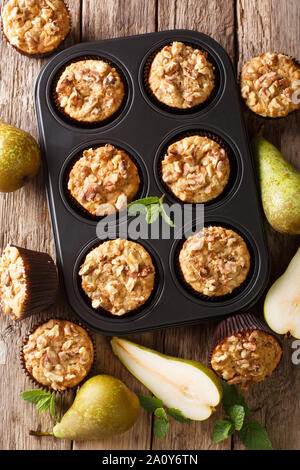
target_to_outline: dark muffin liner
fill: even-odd
[[[157,173],[165,193],[176,202],[183,204],[187,204],[195,207],[200,204],[204,204],[207,207],[219,202],[229,194],[233,187],[237,177],[237,163],[235,155],[232,149],[226,141],[217,135],[202,129],[195,129],[193,130],[183,131],[172,138],[162,149],[159,157],[157,161]],[[167,152],[168,147],[172,144],[187,137],[193,136],[197,135],[202,137],[206,137],[216,142],[222,148],[226,151],[230,165],[230,172],[228,181],[220,195],[206,202],[200,203],[195,203],[181,200],[176,196],[163,180],[162,175],[162,162]]]
[[[90,330],[86,328],[83,324],[76,320],[65,318],[49,318],[48,320],[38,323],[27,333],[22,343],[19,356],[20,364],[23,371],[30,380],[32,384],[40,389],[54,393],[59,395],[71,391],[76,391],[79,386],[84,382],[90,378],[96,373],[95,369],[96,355],[96,346],[94,337],[91,334]],[[56,320],[64,321],[68,321],[77,325],[84,329],[92,342],[93,346],[93,351],[94,355],[92,364],[90,369],[86,376],[76,385],[65,390],[53,390],[52,388],[42,384],[37,381],[31,374],[26,367],[24,356],[23,349],[26,344],[28,340],[30,335],[33,334],[36,329],[51,320],[51,319]]]
[[[237,287],[230,293],[224,295],[216,296],[208,296],[197,291],[190,285],[187,282],[184,277],[180,266],[179,259],[179,255],[182,248],[184,244],[187,239],[183,238],[177,245],[174,256],[174,265],[176,274],[178,279],[187,292],[194,296],[199,300],[202,300],[207,302],[214,303],[230,300],[238,296],[242,291],[246,289],[249,283],[253,276],[255,269],[256,258],[251,244],[246,236],[236,228],[222,222],[220,223],[214,221],[212,222],[205,222],[203,227],[213,226],[217,226],[232,230],[241,236],[247,247],[250,255],[250,266],[245,280]]]
[[[24,267],[26,287],[26,294],[22,312],[20,316],[15,319],[19,321],[34,314],[39,313],[55,303],[59,284],[57,270],[53,260],[48,254],[19,247],[15,245],[10,246],[17,248],[22,259]]]
[[[98,242],[87,250],[81,255],[80,260],[77,276],[78,289],[82,297],[86,304],[96,312],[100,313],[108,318],[121,319],[127,319],[135,316],[141,313],[149,307],[153,302],[159,287],[160,279],[160,270],[155,258],[149,248],[139,241],[133,240],[128,238],[128,240],[136,243],[142,246],[147,252],[151,258],[155,270],[154,277],[154,283],[153,288],[149,297],[141,306],[120,316],[113,314],[101,307],[96,309],[92,307],[92,303],[90,298],[85,292],[82,287],[82,279],[79,273],[80,267],[83,263],[86,257],[91,251],[110,239],[105,240]]]
[[[244,110],[249,110],[250,114],[259,118],[266,121],[274,121],[281,120],[287,118],[300,110],[300,107],[288,113],[287,115],[283,116],[273,117],[267,116],[263,116],[255,112],[247,106],[245,99],[242,97],[241,90],[241,76],[242,70],[241,70],[238,75],[237,82],[240,93],[240,98],[243,104]],[[282,52],[274,51],[274,53],[278,54],[282,54],[292,59],[295,64],[299,67],[300,67],[300,62],[295,58],[289,54],[286,54]],[[250,60],[245,62],[246,63],[248,62],[252,59],[248,59]],[[252,58],[257,57],[256,55]]]
[[[54,78],[51,85],[50,97],[56,111],[60,118],[64,120],[67,123],[80,128],[93,129],[105,126],[110,123],[117,119],[122,113],[125,107],[128,100],[128,83],[124,73],[119,66],[109,59],[100,55],[84,55],[68,61],[59,69]],[[107,63],[117,71],[120,77],[124,87],[124,94],[122,102],[117,110],[110,116],[103,120],[91,122],[81,121],[75,119],[69,116],[60,105],[57,99],[56,88],[58,82],[62,74],[66,68],[70,65],[85,60],[99,60]]]
[[[214,87],[207,99],[203,102],[190,108],[184,109],[179,108],[170,106],[165,104],[158,100],[151,89],[149,85],[149,77],[151,65],[157,53],[161,51],[165,46],[171,45],[174,41],[170,41],[156,48],[147,58],[143,70],[143,82],[144,88],[151,102],[156,106],[167,112],[182,115],[188,115],[196,113],[200,111],[209,105],[215,98],[219,89],[220,85],[220,77],[219,70],[218,66],[215,61],[207,51],[203,48],[196,44],[185,41],[179,41],[188,46],[200,50],[202,53],[206,54],[209,61],[213,66],[214,76]]]
[[[64,0],[64,2],[68,15],[70,24],[69,31],[65,37],[55,48],[50,51],[43,53],[39,53],[31,54],[24,51],[20,49],[16,46],[12,44],[11,43],[5,34],[3,28],[3,20],[1,17],[1,28],[2,36],[4,37],[7,44],[14,49],[23,56],[32,58],[37,59],[41,59],[49,57],[56,53],[62,49],[65,42],[67,40],[71,33],[72,29],[72,18],[69,7],[66,4]]]
[[[64,171],[63,178],[63,189],[65,198],[71,208],[81,216],[90,220],[97,222],[108,216],[108,215],[101,216],[93,215],[78,202],[72,195],[68,188],[68,184],[70,172],[75,164],[83,155],[84,150],[87,150],[91,148],[95,149],[106,144],[101,143],[98,145],[94,145],[88,146],[84,149],[79,151],[70,161]],[[143,189],[145,184],[144,179],[143,173],[138,162],[135,157],[128,153],[128,151],[118,146],[112,145],[119,150],[123,150],[129,157],[135,165],[138,171],[140,182],[138,190],[132,201],[142,198]],[[122,211],[116,211],[114,214],[118,216],[125,212],[124,210]],[[109,140],[107,143],[110,144]]]

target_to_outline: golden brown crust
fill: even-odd
[[[3,8],[2,13],[3,31],[10,44],[26,54],[32,55],[50,52],[57,48],[61,42],[65,39],[69,32],[71,23],[69,14],[65,4],[62,0],[9,0]]]
[[[27,281],[24,263],[18,249],[15,247],[8,245],[4,251],[0,259],[0,293],[2,310],[4,315],[9,314],[13,314],[18,318],[22,315],[27,294]]]
[[[216,346],[212,354],[211,360],[211,364],[216,373],[230,384],[237,384],[243,389],[247,388],[251,385],[263,380],[272,373],[278,364],[281,358],[282,350],[278,342],[272,335],[260,330],[251,330],[233,334],[226,338]]]
[[[99,148],[85,150],[82,157],[75,163],[69,175],[68,188],[70,192],[80,205],[84,207],[91,214],[100,216],[120,211],[125,209],[128,203],[132,201],[139,189],[140,180],[137,168],[125,151],[118,149],[111,145],[107,144]]]
[[[37,328],[28,338],[23,348],[23,358],[25,367],[31,376],[39,383],[54,390],[62,391],[77,385],[83,380],[90,371],[94,358],[94,351],[93,344],[86,331],[78,325],[68,321],[51,319]]]
[[[195,135],[194,136],[186,137],[170,145],[162,162],[162,179],[171,191],[182,201],[192,203],[201,203],[209,201],[219,196],[223,191],[228,182],[230,171],[230,165],[227,153],[220,146],[217,142],[206,137]]]
[[[242,237],[232,230],[221,227],[213,226],[209,226],[187,239],[182,248],[179,255],[179,262],[182,273],[185,280],[194,290],[208,296],[220,296],[229,294],[244,282],[247,276],[250,266],[250,255],[247,246]]]
[[[59,78],[56,88],[56,97],[57,103],[69,117],[78,121],[91,123],[102,121],[110,117],[118,110],[122,103],[124,96],[124,85],[119,74],[116,69],[106,62],[102,60],[83,60],[69,64]]]
[[[285,116],[295,110],[300,108],[300,103],[293,102],[293,94],[300,89],[300,68],[293,59],[283,54],[271,52],[269,52],[253,58],[243,66],[240,79],[241,93],[248,107],[254,112],[262,116],[275,118]]]
[[[139,244],[134,242],[122,239],[117,239],[104,242],[99,246],[88,253],[84,262],[80,269],[79,274],[82,279],[82,287],[84,291],[91,299],[93,308],[97,308],[101,307],[115,315],[119,316],[138,308],[146,302],[150,296],[154,286],[155,272],[151,257],[147,251]]]
[[[151,91],[159,101],[169,106],[181,109],[188,109],[200,104],[207,100],[214,88],[214,77],[213,66],[207,59],[207,54],[204,52],[186,45],[181,42],[175,42],[166,46],[156,54],[151,65],[148,80]]]

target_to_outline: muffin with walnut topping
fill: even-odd
[[[278,53],[268,52],[257,57],[253,58],[243,66],[240,79],[241,92],[247,106],[254,112],[262,116],[274,118],[286,116],[293,111],[300,108],[300,103],[293,99],[294,94],[299,95],[300,87],[300,68],[291,57]]]
[[[23,53],[30,55],[37,55],[51,52],[59,46],[66,37],[70,31],[71,23],[69,13],[63,0],[9,0],[3,8],[2,13],[3,32],[10,44]]]
[[[75,163],[69,174],[68,188],[73,198],[85,209],[91,214],[101,216],[120,211],[125,209],[128,203],[132,201],[139,189],[140,181],[138,170],[136,166],[126,152],[118,149],[108,143],[104,146],[85,150],[82,157]]]
[[[250,267],[250,255],[246,244],[242,237],[232,230],[217,226],[204,227],[202,231],[188,238],[185,242],[179,254],[179,264],[185,281],[197,292],[210,297],[227,295],[231,293],[245,281]]]
[[[217,197],[222,193],[228,182],[230,173],[230,164],[228,156],[225,150],[216,142],[206,137],[202,137],[198,135],[186,137],[170,145],[164,158],[161,165],[161,172],[163,181],[172,193],[182,201],[192,203],[203,203],[211,200]]]
[[[174,42],[170,45],[167,45],[156,54],[151,65],[148,78],[148,82],[150,89],[159,102],[174,108],[183,109],[192,108],[206,101],[209,97],[214,88],[215,84],[214,67],[207,58],[207,53],[199,50],[180,42]]]
[[[117,70],[108,63],[102,60],[82,60],[70,64],[65,69],[60,76],[56,88],[56,102],[66,115],[77,121],[91,123],[103,121],[113,115],[121,106],[125,94],[124,85]]]
[[[92,366],[94,359],[94,350],[93,343],[86,331],[81,327],[69,321],[63,320],[52,319],[38,327],[30,334],[23,346],[22,352],[23,364],[25,369],[34,380],[41,385],[56,391],[62,391],[77,386],[88,374]]]
[[[144,247],[137,243],[123,239],[116,239],[107,241],[90,251],[86,257],[79,271],[81,277],[83,290],[91,300],[92,307],[96,309],[100,307],[114,315],[120,316],[126,313],[137,309],[145,303],[149,298],[153,290],[155,277],[155,269],[151,257]]]

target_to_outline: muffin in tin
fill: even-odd
[[[192,108],[206,101],[209,97],[215,86],[215,81],[214,68],[212,64],[207,58],[207,53],[205,52],[180,42],[174,42],[170,45],[165,45],[155,56],[151,64],[148,79],[148,84],[151,91],[158,101],[172,108],[185,109]]]
[[[127,204],[133,200],[139,190],[140,180],[138,169],[126,152],[116,148],[113,145],[107,144],[104,146],[85,150],[82,157],[75,163],[69,174],[68,189],[75,200],[86,210],[93,215],[102,216],[126,209]]]
[[[8,245],[3,251],[0,261],[0,299],[3,315],[11,314],[16,319],[21,319],[34,313],[38,313],[54,303],[58,288],[58,277],[56,267],[51,257],[46,253],[42,253],[11,245]]]
[[[243,283],[247,277],[250,267],[250,254],[246,244],[242,237],[232,230],[219,226],[204,227],[202,231],[188,238],[185,242],[179,254],[179,263],[182,274],[186,283],[197,292],[210,297],[215,297],[227,295],[231,293]]]
[[[251,385],[263,381],[266,377],[271,375],[281,359],[282,353],[282,349],[279,343],[275,337],[267,331],[266,326],[252,315],[246,314],[228,318],[218,325],[215,335],[215,343],[211,356],[211,365],[213,369],[222,379],[227,381],[229,385],[235,384],[240,386],[241,389],[246,389]]]
[[[290,57],[280,53],[268,52],[252,59],[243,65],[240,80],[241,93],[248,107],[255,113],[265,117],[275,118],[286,116],[293,111],[300,108],[300,104],[293,99],[293,94],[300,90],[300,66]]]
[[[91,300],[92,307],[96,309],[100,307],[114,315],[120,316],[137,309],[143,305],[149,298],[153,290],[155,278],[155,269],[150,255],[143,246],[135,242],[123,239],[108,240],[90,251],[87,255],[79,271],[81,277],[82,289]]]
[[[30,55],[38,55],[51,52],[57,48],[70,32],[71,24],[70,16],[64,1],[60,0],[9,0],[4,6],[2,12],[2,21],[4,34],[10,44],[23,53]]]
[[[167,148],[167,153],[161,163],[161,173],[162,179],[170,191],[183,202],[194,203],[204,203],[216,198],[222,193],[228,182],[230,174],[230,164],[228,156],[225,150],[215,141],[207,137],[203,137],[198,135],[193,135],[174,142]]]
[[[69,117],[80,122],[92,123],[104,121],[109,118],[118,111],[123,101],[125,93],[124,85],[120,76],[117,70],[107,62],[103,60],[90,59],[88,60],[81,60],[69,64],[61,74],[56,85],[56,93],[55,100],[60,109]]]
[[[83,328],[78,325],[66,320],[51,319],[47,322],[37,327],[28,337],[23,345],[22,354],[23,364],[26,370],[29,374],[38,384],[56,391],[62,391],[76,386],[87,376],[92,366],[94,359],[94,350],[93,343],[88,334]]]

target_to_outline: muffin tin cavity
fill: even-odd
[[[101,216],[93,215],[86,210],[72,195],[68,188],[68,181],[70,172],[76,162],[83,156],[83,152],[88,149],[93,148],[93,149],[110,144],[116,148],[125,151],[137,168],[140,180],[139,188],[134,199],[135,200],[146,196],[148,189],[149,181],[147,169],[141,157],[132,149],[125,144],[110,140],[106,141],[102,141],[92,142],[74,150],[65,160],[60,173],[59,182],[60,195],[67,209],[75,216],[83,220],[83,222],[90,221],[97,223],[105,217],[112,220],[116,217],[119,222],[127,215],[124,211],[117,212],[109,216]]]
[[[139,79],[141,90],[146,100],[153,106],[161,110],[174,115],[183,116],[190,116],[199,113],[209,107],[216,99],[221,89],[223,80],[221,68],[218,59],[212,50],[209,49],[204,43],[192,42],[182,39],[177,39],[175,37],[171,41],[163,42],[151,49],[143,60],[140,69],[140,74]],[[213,65],[214,71],[214,87],[207,99],[202,103],[187,109],[182,109],[164,104],[156,98],[150,87],[148,82],[151,65],[157,53],[161,51],[166,46],[170,45],[176,41],[180,41],[185,45],[201,51],[207,53],[207,60]]]
[[[135,318],[140,318],[146,315],[151,315],[151,310],[157,302],[161,294],[163,286],[163,269],[158,255],[150,244],[142,240],[135,240],[128,238],[128,240],[139,244],[145,248],[145,249],[151,257],[155,272],[154,285],[150,296],[143,305],[136,309],[119,316],[114,315],[100,307],[96,309],[92,308],[91,300],[84,291],[81,284],[81,277],[79,273],[80,268],[89,252],[109,239],[106,239],[101,241],[97,240],[92,241],[81,251],[76,260],[73,272],[73,279],[74,289],[79,300],[84,303],[89,312],[95,317],[100,316],[115,322],[127,322]]]
[[[50,109],[55,116],[67,124],[71,125],[80,129],[92,129],[103,128],[112,123],[120,119],[128,107],[130,102],[132,92],[131,88],[130,79],[127,72],[123,66],[117,62],[116,58],[111,58],[105,54],[101,55],[78,55],[67,61],[62,65],[54,69],[48,85],[48,102]],[[71,64],[79,62],[85,60],[96,60],[103,61],[107,63],[116,70],[119,75],[124,86],[124,96],[120,107],[109,117],[101,121],[90,122],[80,121],[74,119],[65,113],[63,109],[58,102],[57,99],[56,87],[61,76],[65,69]]]

